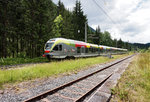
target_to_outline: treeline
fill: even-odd
[[[72,38],[70,39],[83,40],[84,38],[84,24],[87,20],[85,15],[84,15],[81,7],[81,3],[78,1],[76,1],[75,7],[73,11],[66,10],[63,3],[60,0],[57,7],[51,0],[1,0],[0,3],[0,52],[0,56],[1,58],[12,57],[28,57],[32,58],[34,57],[41,56],[43,53],[44,46],[47,40],[51,38],[57,37]]]
[[[60,37],[73,39],[77,40],[84,41],[85,26],[85,22],[88,22],[87,18],[82,9],[81,3],[77,0],[74,7],[73,11],[70,11],[65,8],[64,4],[60,1],[59,1],[57,5],[52,2],[52,0],[0,0],[0,57],[2,58],[13,57],[29,57],[31,58],[41,56],[43,53],[44,46],[47,40],[51,38]],[[99,36],[99,39],[88,38],[88,42],[89,42],[97,44],[101,44],[109,46],[113,46],[116,47],[116,41],[117,43],[117,47],[123,48],[127,48],[127,44],[122,41],[122,40],[117,41],[111,39],[110,33],[106,31],[107,32],[101,33],[99,26],[94,34],[94,36]],[[88,34],[92,33],[89,28],[88,29]]]

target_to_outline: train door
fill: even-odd
[[[80,55],[81,53],[81,48],[79,47],[77,47],[77,55]]]
[[[63,54],[64,56],[68,56],[68,48],[66,44],[63,44]]]
[[[85,49],[82,45],[81,50],[81,55],[84,55],[85,53]]]
[[[69,46],[68,49],[68,56],[74,56],[75,54],[75,48],[74,48],[71,46]]]
[[[69,50],[68,45],[64,44],[63,45],[63,55],[66,56],[64,57],[69,56]]]

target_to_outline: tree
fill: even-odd
[[[120,38],[117,44],[119,48],[123,48],[124,44],[122,40],[120,39],[122,38]]]
[[[58,3],[58,8],[57,6],[58,10],[58,14],[61,14],[64,18],[66,10],[63,3],[62,4],[61,0],[59,0]]]
[[[0,30],[1,38],[0,42],[1,40],[0,44],[1,48],[0,47],[1,51],[0,50],[1,55],[0,53],[1,57],[5,57],[6,59],[7,55],[7,48],[8,44],[7,40],[7,36],[9,36],[8,33],[9,27],[10,29],[9,22],[9,13],[10,15],[9,9],[10,11],[9,6],[10,2],[8,0],[4,1],[1,1],[0,4],[0,15],[1,13],[0,18]],[[4,8],[6,9],[3,9]]]
[[[62,29],[63,27],[62,32],[62,37],[72,39],[74,39],[74,35],[73,28],[74,30],[73,26],[74,28],[73,24],[74,25],[72,22],[73,20],[72,17],[73,19],[72,13],[68,10],[69,11],[65,11],[65,14],[63,18],[63,22]]]
[[[108,46],[112,46],[112,39],[110,33],[108,31],[104,31],[103,35],[102,36],[102,44]]]
[[[111,46],[115,47],[118,47],[117,42],[118,42],[117,39],[114,39],[113,41],[113,45]]]
[[[10,0],[5,0],[0,2],[0,14],[1,12],[0,19],[0,24],[1,42],[0,47],[1,45],[0,57],[5,57],[5,59],[8,55],[9,57],[13,56],[14,58],[15,54],[18,55],[19,51],[19,41],[20,33],[21,29],[20,31],[21,18],[23,13],[23,9],[22,2],[23,1],[17,0],[8,1]]]
[[[18,57],[23,54],[24,55],[32,58],[38,56],[40,56],[43,52],[43,47],[45,43],[49,38],[53,37],[52,28],[53,22],[56,17],[57,13],[57,8],[55,4],[50,0],[10,0],[5,0],[0,2],[0,11],[1,15],[0,16],[0,35],[1,33],[0,40],[0,57]]]
[[[150,46],[147,51],[149,54],[150,52]]]
[[[24,14],[25,28],[24,30],[26,33],[25,32],[26,38],[24,39],[28,39],[26,45],[26,54],[32,58],[38,56],[40,56],[42,52],[43,54],[43,49],[40,49],[44,46],[44,42],[45,44],[46,40],[48,40],[50,36],[54,36],[50,34],[52,33],[51,32],[53,19],[52,19],[55,14],[53,3],[52,4],[51,0],[24,0],[24,5],[26,9]]]
[[[99,25],[96,29],[96,33],[95,31],[96,36],[94,37],[99,37],[93,41],[95,42],[93,43],[100,45],[102,42],[103,36]]]
[[[61,37],[66,38],[74,39],[73,30],[73,25],[72,20],[73,16],[72,18],[72,12],[70,12],[70,11],[65,9],[64,4],[59,0],[58,5],[57,9],[58,7],[58,14],[62,16],[63,19],[62,24],[61,30],[60,34],[61,32]]]
[[[85,22],[87,22],[86,16],[83,14],[83,12],[80,1],[77,0],[73,11],[73,17],[74,31],[74,36],[76,40],[79,40],[84,41],[85,27],[84,29],[85,25]],[[78,32],[79,31],[81,32]]]
[[[63,31],[61,31],[63,19],[61,15],[59,15],[59,17],[58,15],[54,21],[53,30],[54,35],[55,33],[55,37],[61,37],[61,32]]]

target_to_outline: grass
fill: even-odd
[[[113,101],[122,102],[149,102],[150,100],[150,53],[143,53],[139,55],[138,55],[130,65],[126,71],[123,75],[116,87],[113,89],[112,90],[113,95],[114,93],[114,98],[110,101],[115,102]]]
[[[38,57],[36,58],[32,58],[34,59],[28,58],[0,58],[0,66],[3,65],[14,65],[19,64],[32,63],[45,62],[47,61],[47,59],[42,57]]]
[[[19,82],[23,81],[28,80],[39,78],[49,77],[55,75],[59,75],[61,73],[66,73],[75,72],[75,71],[83,69],[83,68],[91,66],[95,64],[98,64],[114,60],[121,57],[128,56],[126,55],[115,55],[113,59],[110,59],[106,57],[99,57],[87,58],[83,58],[72,60],[67,60],[59,61],[43,64],[38,64],[33,66],[29,66],[21,69],[7,70],[0,70],[0,87],[2,88],[3,85],[7,83],[12,83]]]

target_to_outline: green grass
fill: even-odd
[[[66,73],[75,72],[77,71],[93,65],[96,64],[98,64],[114,60],[121,57],[126,56],[128,55],[115,55],[113,59],[110,59],[106,57],[99,57],[87,58],[83,58],[72,60],[67,60],[52,62],[44,64],[38,64],[33,66],[29,66],[25,68],[20,69],[8,70],[0,70],[0,86],[2,89],[2,85],[6,83],[12,83],[19,82],[27,80],[29,80],[37,78],[41,78],[48,77],[53,75],[57,75],[61,73]]]
[[[150,53],[143,53],[139,55],[138,55],[130,65],[129,67],[123,75],[116,87],[113,90],[112,88],[112,92],[115,96],[112,100],[112,102],[114,101],[121,102],[149,102],[150,100]]]
[[[28,58],[0,58],[0,65],[14,65],[19,64],[32,63],[45,62],[47,61],[47,59],[42,57],[38,57],[36,58],[32,58],[34,59]]]

